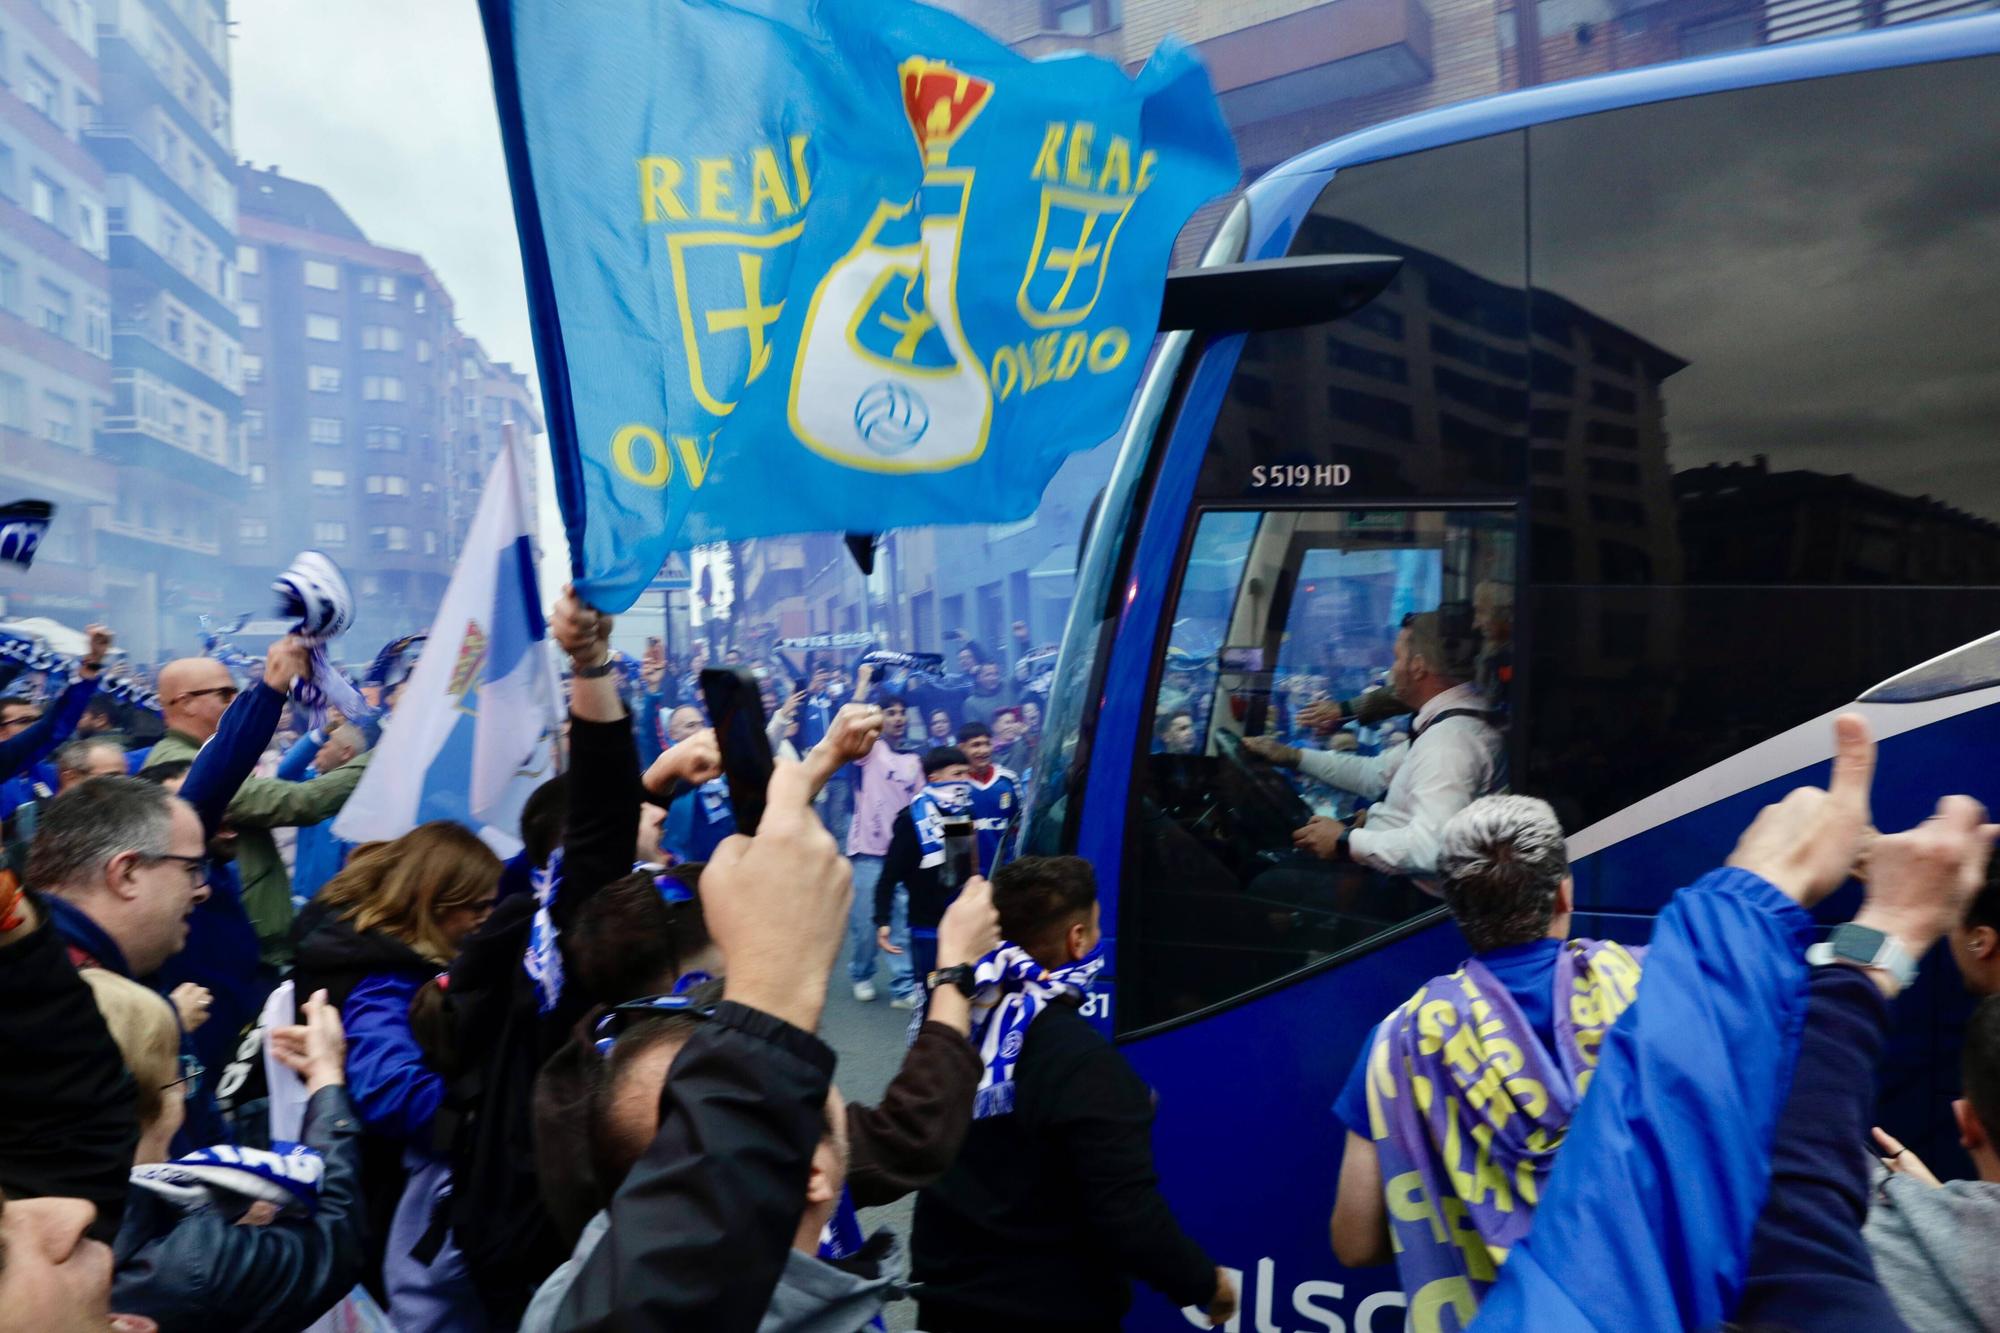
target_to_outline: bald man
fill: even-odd
[[[259,937],[260,962],[279,970],[290,964],[292,912],[290,876],[270,830],[274,828],[308,826],[336,815],[357,786],[369,756],[363,755],[330,772],[303,783],[253,776],[247,778],[226,807],[225,823],[238,834],[236,864],[241,883],[242,900]],[[225,664],[212,658],[184,658],[168,663],[159,673],[158,692],[168,731],[153,748],[142,771],[194,757],[215,733],[238,692]],[[305,671],[307,650],[302,641],[291,636],[274,645],[267,656],[264,678],[250,688],[259,697],[250,702],[275,720],[293,680]],[[268,743],[270,730],[262,727],[257,746]]]

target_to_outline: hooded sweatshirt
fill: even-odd
[[[869,1248],[853,1259],[836,1264],[796,1250],[790,1251],[758,1333],[862,1333],[881,1312],[890,1280],[882,1276]],[[556,1315],[573,1280],[610,1230],[610,1214],[601,1210],[588,1223],[571,1258],[558,1268],[538,1290],[519,1327],[519,1333],[555,1333]]]
[[[1880,1283],[1914,1333],[1989,1333],[2000,1330],[2000,1268],[1993,1260],[2000,1243],[2000,1183],[1958,1179],[1935,1188],[1906,1175],[1890,1175],[1884,1183],[1864,1229]]]

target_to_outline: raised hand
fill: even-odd
[[[657,795],[665,795],[677,781],[697,786],[719,776],[722,771],[719,745],[713,729],[704,728],[664,750],[648,769],[643,778],[645,788]]]
[[[609,655],[609,643],[614,619],[584,604],[571,585],[566,584],[556,602],[549,620],[550,635],[579,667],[600,665]]]
[[[1893,936],[1914,959],[1920,958],[1936,941],[1963,918],[1967,906],[1983,885],[1997,827],[1985,823],[1986,809],[1970,796],[1954,795],[1941,798],[1932,817],[1909,831],[1877,837],[1870,848],[1866,894],[1854,922]]]
[[[86,626],[88,646],[79,666],[81,672],[93,675],[102,670],[105,659],[114,646],[114,636],[112,631],[102,624],[93,623]]]
[[[1839,887],[1850,875],[1870,833],[1870,795],[1875,764],[1875,745],[1863,716],[1846,712],[1835,720],[1835,751],[1829,788],[1802,787],[1793,790],[1780,801],[1763,809],[1740,839],[1726,864],[1756,873],[1802,906],[1811,907]]]
[[[293,684],[307,672],[309,660],[309,650],[297,635],[289,635],[270,646],[265,658],[263,678],[266,685],[281,695],[288,694]]]
[[[212,1003],[211,992],[192,981],[175,986],[168,997],[179,1015],[183,1030],[190,1032],[196,1030],[208,1020]]]
[[[976,876],[968,880],[958,895],[943,913],[939,923],[937,958],[940,968],[975,962],[1000,945],[1001,937],[998,914],[993,902],[992,887],[987,878]]]
[[[706,925],[726,960],[725,998],[774,1015],[808,1032],[817,1026],[834,962],[842,948],[852,891],[850,866],[811,807],[813,786],[804,765],[780,761],[770,778],[763,817],[756,836],[732,835],[715,850],[701,877],[700,892]]]

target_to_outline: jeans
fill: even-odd
[[[858,854],[852,857],[854,898],[850,916],[849,940],[850,948],[849,973],[851,982],[873,981],[877,956],[881,953],[876,941],[875,898],[883,864],[883,857]],[[891,973],[890,992],[898,997],[913,993],[919,984],[913,973],[909,950],[909,935],[907,927],[907,892],[899,886],[894,896],[891,925],[891,940],[905,951],[899,955],[887,955]]]

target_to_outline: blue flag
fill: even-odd
[[[628,608],[670,551],[709,541],[800,531],[865,530],[936,521],[1006,521],[1029,515],[1065,455],[1111,437],[1121,421],[1155,331],[1171,244],[1193,209],[1237,182],[1236,153],[1201,65],[1185,47],[1168,40],[1135,79],[1096,56],[1027,60],[958,18],[908,0],[636,0],[609,6],[549,0],[482,0],[527,269],[557,484],[582,594],[605,611]]]

